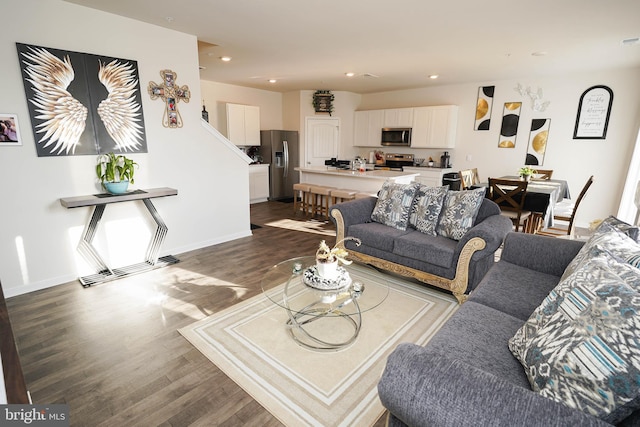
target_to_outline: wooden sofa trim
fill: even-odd
[[[481,237],[474,237],[467,242],[461,251],[456,268],[456,272],[453,279],[446,278],[375,257],[349,249],[349,258],[355,260],[407,277],[415,278],[420,281],[452,292],[460,304],[465,302],[468,297],[465,293],[468,285],[470,260],[474,253],[485,248],[486,242]],[[337,223],[336,242],[340,242],[339,246],[344,248],[344,220],[340,211],[334,208],[330,213]]]

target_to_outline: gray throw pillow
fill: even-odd
[[[640,322],[640,271],[618,259],[607,251],[595,247],[590,250],[588,259],[556,286],[509,342],[510,350],[523,366],[533,389],[542,395],[573,408],[581,410],[616,425],[640,406],[640,351],[638,345],[638,326]]]
[[[635,241],[638,242],[640,235],[640,229],[637,227],[624,222],[613,216],[609,216],[609,217],[602,221],[597,228],[595,232],[605,232],[607,231],[616,230],[628,236]]]
[[[435,187],[431,187],[424,185],[419,185],[411,211],[409,219],[409,224],[423,233],[435,236],[439,217],[442,210],[443,203],[447,193],[449,186]]]
[[[407,184],[398,184],[386,180],[378,194],[378,199],[371,215],[371,219],[376,222],[401,230],[406,230],[408,223],[410,210],[415,196],[418,185],[417,183]]]
[[[562,280],[570,275],[589,259],[592,249],[596,247],[607,251],[619,260],[624,261],[629,256],[637,253],[638,244],[629,233],[629,225],[618,220],[613,217],[609,217],[601,223],[587,242],[583,246],[578,253],[566,268],[561,279]]]
[[[477,188],[479,189],[460,191],[448,191],[443,204],[443,208],[441,212],[436,230],[437,235],[449,238],[455,240],[460,240],[473,225],[485,195],[485,188]]]

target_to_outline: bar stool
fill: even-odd
[[[317,214],[329,218],[329,205],[331,190],[335,189],[335,187],[331,187],[311,185],[309,189],[309,192],[311,200],[311,215],[316,215]]]
[[[294,195],[294,213],[300,211],[306,216],[310,209],[310,205],[309,201],[310,193],[309,194],[310,185],[305,183],[297,183],[293,185]]]
[[[364,193],[360,192],[355,194],[355,199],[360,199],[372,197],[374,197],[376,196],[372,194]]]
[[[331,190],[330,194],[331,196],[331,205],[333,205],[341,202],[355,199],[355,194],[356,196],[357,191],[353,190],[343,189],[338,189],[336,190]]]

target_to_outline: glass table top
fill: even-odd
[[[355,315],[372,309],[378,306],[387,298],[389,291],[389,285],[376,270],[371,267],[356,263],[341,266],[348,274],[351,283],[341,289],[335,290],[322,290],[311,287],[304,283],[304,274],[306,270],[315,265],[315,256],[306,256],[289,259],[273,266],[267,271],[262,280],[262,289],[265,295],[274,303],[294,313],[303,313],[309,315],[332,315],[333,311],[339,312],[343,315]],[[326,312],[318,312],[318,306],[326,305]],[[283,289],[275,289],[280,285],[284,285]],[[358,304],[353,304],[356,299]]]

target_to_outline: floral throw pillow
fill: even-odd
[[[409,219],[409,224],[423,233],[435,236],[438,221],[449,186],[435,187],[431,187],[423,185],[419,185],[411,211]]]
[[[615,425],[640,406],[640,355],[638,332],[640,321],[640,271],[626,263],[620,262],[615,255],[596,247],[589,250],[590,257],[554,288],[526,322],[509,341],[509,348],[525,369],[533,390],[548,398],[596,416]]]
[[[406,230],[408,223],[410,210],[417,190],[418,184],[398,184],[386,180],[378,194],[378,199],[371,215],[371,219],[376,222],[401,230]]]
[[[472,228],[486,192],[485,187],[472,190],[456,191],[448,191],[443,203],[443,207],[441,212],[436,230],[437,235],[449,238],[455,240],[460,240],[468,230]]]

